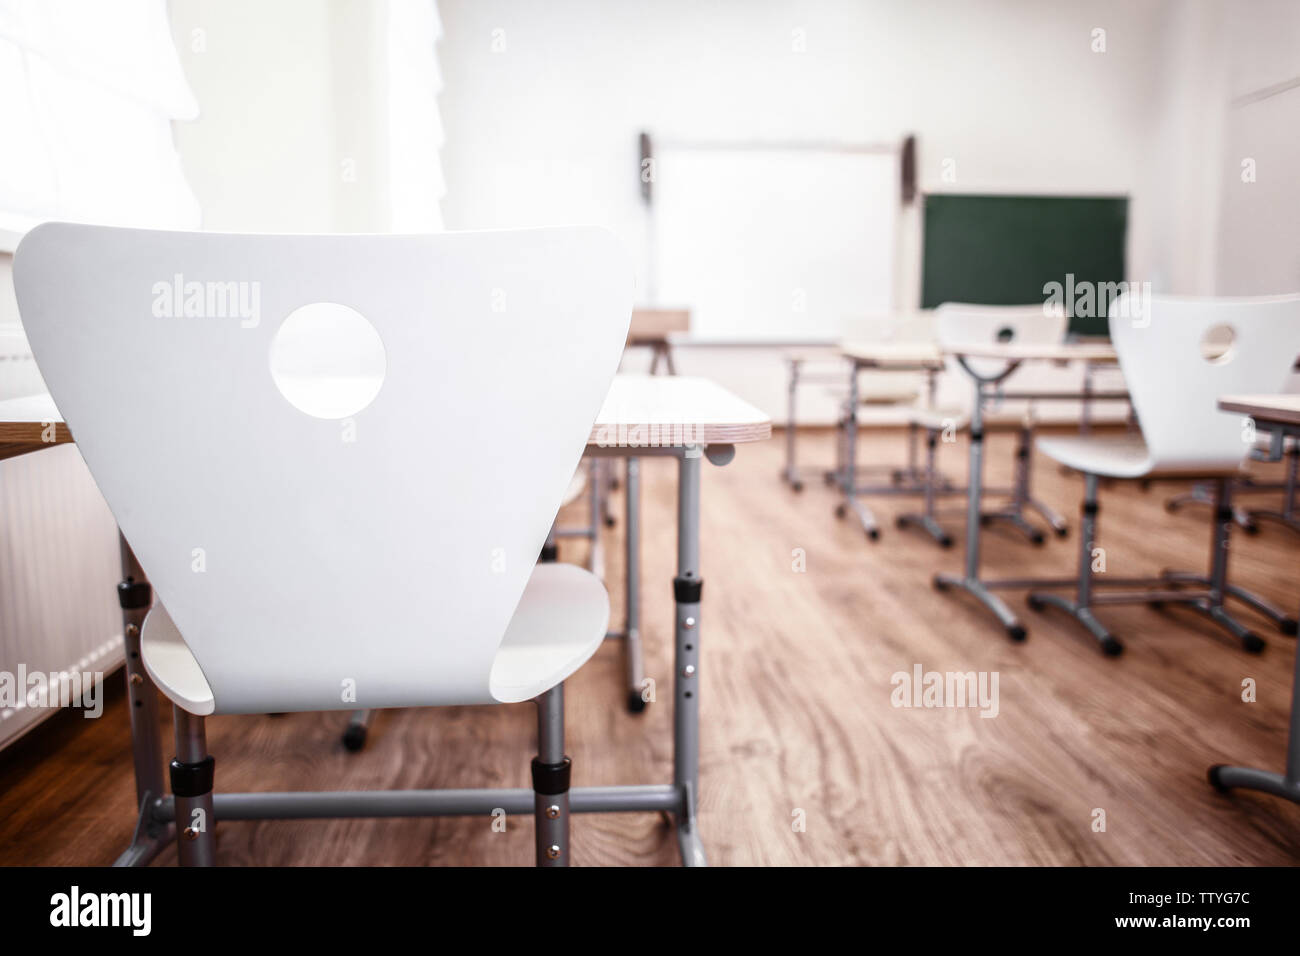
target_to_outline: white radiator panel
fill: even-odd
[[[112,672],[122,660],[122,625],[114,588],[121,574],[116,525],[75,447],[61,446],[0,461],[0,670],[16,675],[22,666],[27,673]],[[55,711],[45,706],[28,707],[0,707],[0,748],[8,744]]]

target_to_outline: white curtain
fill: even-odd
[[[186,183],[172,137],[171,120],[194,119],[199,111],[181,68],[170,32],[164,0],[0,0],[0,244],[12,246],[15,237],[41,221],[52,219],[165,228],[194,228],[200,221],[199,204]]]
[[[437,103],[443,84],[438,64],[436,46],[443,32],[435,0],[389,0],[387,41],[388,65],[389,188],[392,230],[401,234],[442,230],[440,203],[446,191],[440,159],[444,133]]]

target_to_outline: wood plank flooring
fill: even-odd
[[[917,533],[894,531],[893,516],[912,507],[912,499],[873,499],[885,531],[873,545],[851,521],[833,518],[834,495],[815,479],[797,496],[781,484],[782,436],[740,450],[732,465],[704,468],[701,828],[713,864],[1089,864],[1293,864],[1300,856],[1300,809],[1262,795],[1217,796],[1204,782],[1207,765],[1224,761],[1282,769],[1295,642],[1258,621],[1269,648],[1251,657],[1190,613],[1118,606],[1101,612],[1128,647],[1121,659],[1105,659],[1062,615],[1025,612],[1022,593],[1007,594],[1031,628],[1028,642],[1014,646],[973,601],[932,591],[932,572],[960,567],[961,520],[949,520],[958,547],[945,552]],[[343,713],[215,718],[208,723],[219,788],[243,790],[527,786],[534,709],[523,706],[393,711],[379,715],[364,753],[350,754],[340,746]],[[124,695],[115,691],[101,720],[63,713],[0,756],[0,864],[108,864],[130,839],[134,799]],[[576,784],[666,782],[671,776],[671,580],[675,550],[675,470],[670,460],[643,461],[644,625],[648,675],[658,680],[660,701],[637,717],[624,712],[620,647],[610,641],[568,685],[568,742]],[[513,817],[502,834],[485,818],[474,819],[225,823],[218,829],[218,859],[223,864],[530,864],[532,821]],[[1168,515],[1161,503],[1185,485],[1125,486],[1103,491],[1099,538],[1111,575],[1141,575],[1168,566],[1202,568],[1207,560],[1208,508]],[[666,820],[650,813],[575,817],[572,856],[577,865],[676,864],[677,846]],[[1291,609],[1300,606],[1300,536],[1266,525],[1257,537],[1234,536],[1232,578]],[[929,671],[997,671],[1000,712],[986,719],[973,709],[895,708],[891,675],[918,665]],[[997,575],[1070,573],[1076,560],[1074,537],[1035,548],[1009,530],[991,530],[985,539],[986,567]],[[1040,458],[1034,471],[1039,492],[1075,523],[1082,481]],[[902,433],[882,430],[864,435],[862,462],[902,462]],[[606,536],[616,621],[621,614],[621,528]],[[1008,481],[1011,437],[994,434],[990,442],[990,479]],[[800,455],[809,466],[831,459],[829,432],[800,435]],[[964,481],[965,444],[942,447],[944,468]],[[581,561],[584,544],[565,540],[562,557]],[[1240,700],[1245,677],[1257,681],[1257,703]],[[802,549],[807,571],[795,571],[796,549]]]

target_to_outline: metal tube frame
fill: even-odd
[[[1300,710],[1296,706],[1300,699],[1300,654],[1296,654],[1285,770],[1283,774],[1252,768],[1238,766],[1216,765],[1210,767],[1207,775],[1210,784],[1222,794],[1234,789],[1246,789],[1260,791],[1296,803],[1300,803]],[[1295,438],[1300,434],[1300,428],[1269,424],[1277,433]]]
[[[982,375],[974,370],[965,356],[958,356],[958,361],[972,379],[975,392],[971,415],[967,515],[967,533],[965,545],[964,572],[961,576],[936,573],[932,585],[939,590],[960,589],[972,595],[997,618],[1013,641],[1023,641],[1027,635],[1025,628],[1003,600],[991,592],[988,584],[979,578],[982,487],[984,456],[984,405],[987,388],[1002,382],[1019,367],[1020,361],[1010,361],[996,374]]]
[[[182,866],[212,866],[215,862],[215,817],[212,791],[209,779],[207,792],[172,796],[175,828],[177,832],[178,863]],[[178,706],[173,706],[173,716],[175,761],[185,765],[198,765],[208,758],[204,717],[192,715]]]
[[[677,571],[674,587],[676,608],[674,668],[674,764],[672,784],[581,787],[569,789],[569,813],[630,812],[664,812],[674,815],[680,854],[685,866],[707,865],[696,813],[699,778],[700,615],[702,582],[699,561],[701,471],[703,458],[724,466],[735,452],[732,445],[712,445],[706,450],[696,446],[588,449],[596,457],[675,456],[679,461]],[[489,814],[498,807],[510,813],[537,813],[538,804],[534,790],[478,788],[457,790],[428,790],[250,793],[214,793],[211,798],[208,827],[220,820],[435,816]],[[187,798],[175,798],[161,790],[161,741],[133,720],[138,786],[143,794],[137,838],[115,865],[144,865],[163,847],[177,815],[188,811]],[[155,689],[145,674],[142,684],[129,683],[133,694],[146,687],[157,705]],[[157,768],[154,780],[147,778],[151,766]],[[144,580],[137,564],[135,581]]]
[[[1144,603],[1154,607],[1172,604],[1190,607],[1224,629],[1249,652],[1258,653],[1264,649],[1264,640],[1225,609],[1226,598],[1233,597],[1273,620],[1283,633],[1296,634],[1296,620],[1256,595],[1227,581],[1229,538],[1234,521],[1231,500],[1233,479],[1226,477],[1216,478],[1209,570],[1206,574],[1167,570],[1152,582],[1107,581],[1108,586],[1135,586],[1148,588],[1128,593],[1093,594],[1092,554],[1098,505],[1099,476],[1086,473],[1080,549],[1075,599],[1032,591],[1027,598],[1028,607],[1037,611],[1051,605],[1070,614],[1095,638],[1104,653],[1115,657],[1123,651],[1123,645],[1094,615],[1091,608],[1099,604]]]

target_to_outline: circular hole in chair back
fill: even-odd
[[[270,347],[270,372],[279,391],[290,404],[309,416],[325,419],[342,419],[358,413],[373,401],[381,389],[386,372],[386,351],[378,332],[368,320],[354,309],[337,303],[317,302],[297,308],[283,322],[275,334]]]
[[[1236,338],[1236,331],[1229,325],[1220,323],[1208,328],[1201,337],[1200,346],[1202,357],[1207,361],[1213,364],[1223,364],[1229,362],[1233,357]]]

